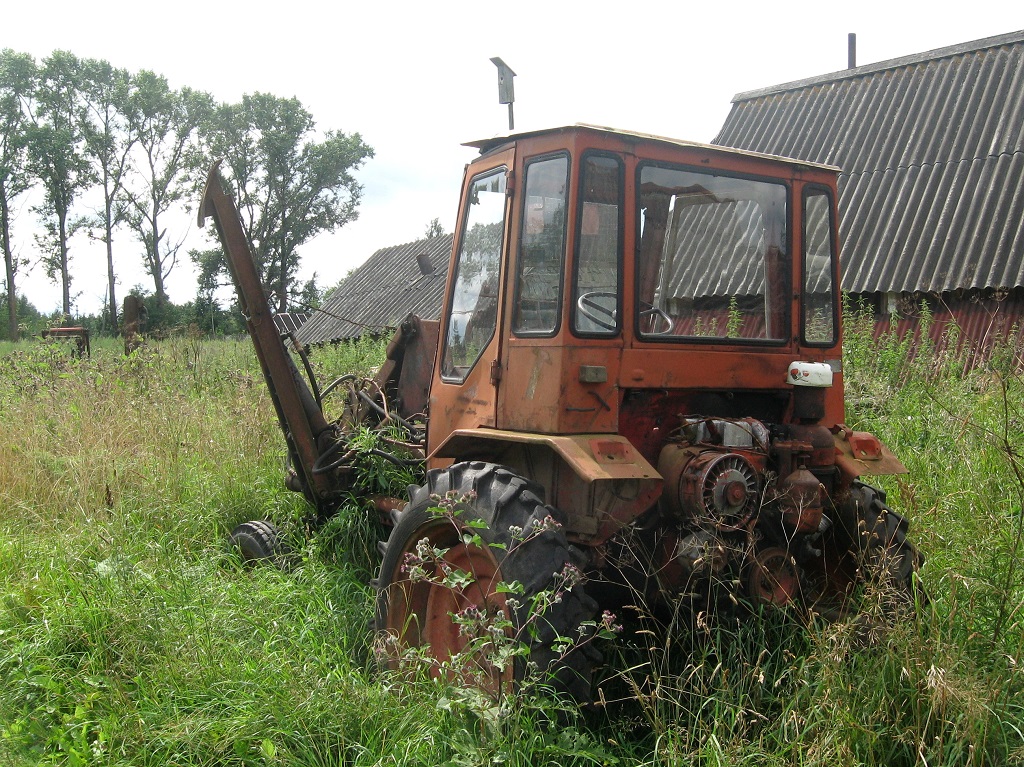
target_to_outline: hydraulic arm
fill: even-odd
[[[218,169],[218,163],[210,168],[199,214],[199,225],[203,226],[207,217],[212,217],[224,250],[228,267],[237,290],[249,332],[288,447],[290,457],[303,493],[319,512],[332,511],[340,488],[335,473],[314,471],[318,460],[336,441],[334,431],[299,371],[273,321],[273,315],[261,282],[252,252],[242,227],[241,220]]]

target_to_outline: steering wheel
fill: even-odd
[[[577,307],[580,314],[603,330],[612,331],[617,331],[616,308],[610,308],[594,299],[610,299],[617,304],[618,297],[616,293],[608,291],[592,291],[580,295],[577,300]]]
[[[616,303],[618,298],[616,293],[608,291],[594,291],[580,294],[576,303],[580,314],[604,330],[613,331],[617,330],[617,316],[615,308],[610,308],[595,299],[610,299]],[[647,318],[650,328],[646,333],[659,335],[671,332],[674,325],[672,318],[663,310],[647,302],[641,302],[640,318]]]

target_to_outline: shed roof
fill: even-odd
[[[1024,30],[736,95],[731,112],[713,143],[835,165],[843,169],[839,180],[844,266],[843,288],[852,292],[947,291],[961,289],[1024,286]]]
[[[304,344],[317,344],[354,338],[366,333],[376,334],[395,329],[408,314],[413,313],[425,318],[437,318],[439,314],[454,235],[449,234],[377,250],[363,265],[353,271],[325,300],[322,306],[299,329],[295,337]]]
[[[295,311],[290,312],[278,312],[273,315],[274,322],[278,332],[283,334],[296,332],[301,325],[311,317],[311,312]]]

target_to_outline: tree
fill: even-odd
[[[216,295],[217,290],[229,283],[224,272],[223,252],[217,247],[201,251],[190,250],[189,255],[198,272],[197,281],[197,293],[193,303],[195,324],[201,328],[208,328],[210,333],[245,333],[245,328],[241,321],[242,313],[237,303],[224,310]]]
[[[131,152],[136,139],[128,120],[131,89],[131,77],[127,70],[113,68],[107,61],[86,59],[83,63],[83,96],[88,121],[85,134],[85,151],[91,161],[103,193],[103,208],[91,223],[100,227],[102,232],[99,238],[106,246],[108,285],[108,311],[115,333],[117,329],[118,306],[115,287],[116,283],[113,254],[113,233],[116,226],[124,220],[127,212],[121,198]]]
[[[222,254],[219,248],[200,250],[190,250],[189,256],[198,271],[197,278],[197,300],[213,302],[215,293],[221,285],[219,277],[222,273]]]
[[[43,250],[43,262],[50,278],[60,283],[62,288],[63,313],[67,316],[71,313],[69,240],[81,223],[70,219],[71,210],[76,196],[94,181],[92,170],[83,152],[85,119],[81,88],[82,64],[77,57],[67,51],[55,51],[42,62],[36,93],[36,111],[29,135],[30,166],[43,185],[45,192],[44,202],[34,209],[43,217],[44,231],[36,237]]]
[[[430,221],[425,232],[425,239],[432,239],[437,237],[444,236],[445,232],[439,218],[436,217]]]
[[[198,126],[210,117],[214,104],[208,94],[187,88],[177,91],[171,89],[165,78],[148,71],[142,71],[133,77],[133,91],[129,100],[128,125],[136,138],[138,159],[130,182],[125,187],[125,198],[128,207],[127,224],[144,248],[145,268],[154,280],[155,303],[159,306],[168,301],[164,282],[175,266],[185,236],[175,240],[167,237],[165,214],[192,192],[202,157],[196,142]]]
[[[315,272],[312,277],[303,283],[302,287],[297,296],[297,302],[300,308],[304,311],[311,311],[320,308],[324,297],[324,291],[317,285],[317,275]]]
[[[351,174],[374,154],[357,133],[349,135],[329,130],[321,141],[314,140],[314,119],[298,100],[258,93],[244,96],[241,103],[221,106],[205,129],[205,139],[211,158],[221,159],[241,215],[243,228],[253,248],[266,287],[276,296],[277,311],[287,311],[290,298],[296,293],[296,276],[299,265],[299,248],[317,234],[334,231],[357,217],[357,208],[362,189]]]
[[[0,307],[6,307],[4,311],[10,312],[10,306],[13,305],[16,319],[16,329],[19,333],[24,332],[34,332],[42,327],[44,318],[37,308],[28,301],[27,297],[23,295],[16,297],[14,301],[9,303],[7,293],[0,293]],[[6,338],[6,340],[17,340],[17,337],[0,332],[0,338]]]
[[[12,244],[13,206],[16,199],[30,188],[32,180],[28,167],[28,148],[29,102],[35,85],[36,69],[34,58],[5,48],[0,54],[0,242],[5,262],[8,339],[17,341],[19,334],[18,299],[15,283],[17,272],[25,263],[15,255]]]

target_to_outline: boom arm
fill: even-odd
[[[318,459],[337,441],[335,433],[299,372],[274,324],[272,313],[264,291],[250,246],[243,230],[238,212],[215,163],[210,169],[199,212],[199,225],[204,226],[207,216],[212,217],[225,252],[227,264],[241,303],[247,326],[290,453],[303,494],[320,512],[333,511],[342,481],[334,471],[315,471]]]

